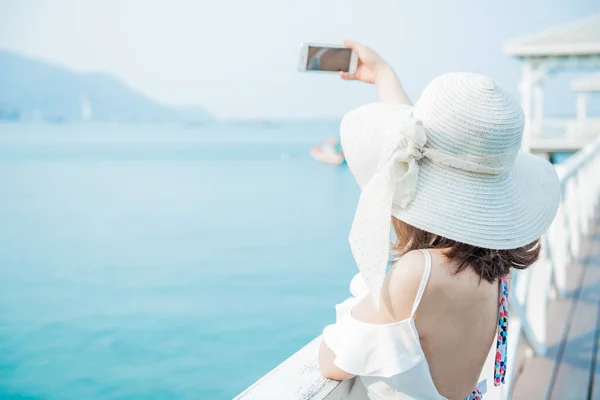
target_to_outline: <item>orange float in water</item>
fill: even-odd
[[[338,140],[334,138],[328,138],[323,144],[312,147],[310,151],[310,155],[317,161],[327,164],[336,165],[341,165],[345,160],[341,147]]]

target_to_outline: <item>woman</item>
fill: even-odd
[[[360,272],[351,283],[353,298],[337,306],[337,322],[325,328],[319,358],[321,372],[328,378],[342,380],[354,378],[347,399],[478,399],[483,391],[478,382],[484,363],[494,341],[497,347],[494,382],[497,386],[505,380],[508,276],[511,268],[524,269],[536,262],[540,251],[539,238],[552,222],[558,206],[559,196],[558,180],[553,167],[543,159],[519,151],[524,123],[523,109],[494,81],[481,75],[462,73],[442,75],[431,82],[413,107],[391,67],[369,48],[347,41],[360,58],[357,74],[341,73],[342,78],[376,84],[381,102],[360,107],[345,116],[341,125],[341,141],[348,165],[362,191],[349,237],[351,248]],[[391,249],[397,258],[386,274]],[[390,224],[397,238],[390,248]]]

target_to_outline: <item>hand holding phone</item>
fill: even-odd
[[[343,71],[339,73],[341,77],[346,80],[357,80],[372,84],[376,84],[378,79],[392,71],[392,69],[390,65],[370,47],[351,41],[344,41],[343,43],[344,47],[351,49],[357,56],[358,60],[357,67],[354,73],[345,72]]]
[[[300,55],[298,63],[298,70],[304,72],[343,72],[353,74],[356,72],[358,64],[358,55],[350,48],[341,45],[306,43],[302,43],[300,51]]]
[[[351,41],[344,41],[343,46],[327,44],[304,43],[301,45],[298,69],[302,72],[320,71],[325,72],[337,72],[345,80],[356,80],[376,85],[379,93],[379,98],[381,102],[397,103],[413,105],[391,66],[371,48]]]

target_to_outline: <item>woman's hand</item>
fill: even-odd
[[[358,56],[358,66],[356,71],[353,75],[347,72],[340,72],[341,77],[346,80],[359,80],[367,83],[374,84],[377,82],[378,75],[380,77],[385,69],[391,69],[390,65],[372,49],[368,47],[355,42],[347,40],[343,42],[344,46],[353,50]]]
[[[413,105],[405,92],[395,73],[389,64],[371,48],[351,41],[344,41],[343,45],[353,50],[358,56],[358,64],[356,72],[352,74],[345,72],[340,72],[340,76],[345,80],[357,80],[376,85],[379,93],[380,102],[395,103],[399,103],[409,105]]]

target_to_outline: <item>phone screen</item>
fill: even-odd
[[[309,46],[306,69],[313,71],[342,71],[347,72],[349,71],[352,49],[340,48],[317,47]]]

